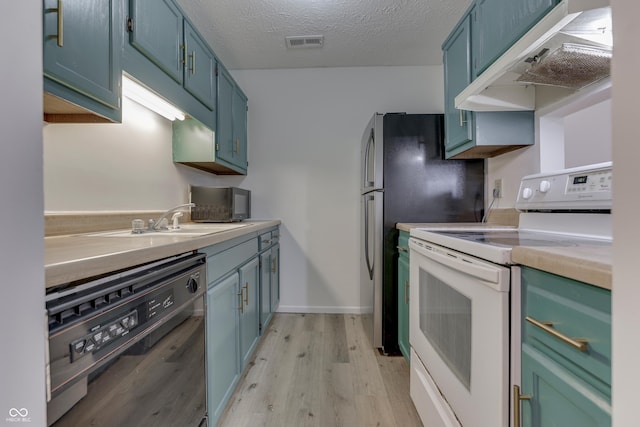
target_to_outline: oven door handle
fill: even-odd
[[[415,239],[409,239],[409,245],[411,250],[436,262],[451,269],[463,274],[469,275],[487,282],[487,285],[494,287],[501,284],[501,268],[496,266],[486,265],[481,264],[481,261],[462,256],[461,254],[431,245],[425,242],[421,242]]]

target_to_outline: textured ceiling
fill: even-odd
[[[177,0],[181,6],[213,48],[220,59],[230,69],[257,69],[325,67],[438,65],[442,63],[441,45],[447,35],[472,0]],[[324,44],[323,48],[303,49],[286,49],[285,36],[324,35]]]

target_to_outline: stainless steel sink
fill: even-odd
[[[196,224],[188,223],[190,224],[181,224],[179,229],[173,229],[153,231],[145,231],[142,233],[135,234],[130,230],[122,230],[110,231],[82,234],[79,236],[100,237],[126,237],[130,238],[151,237],[195,237],[228,231],[254,225],[245,223],[236,223]]]

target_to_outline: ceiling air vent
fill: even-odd
[[[318,35],[312,36],[285,36],[286,44],[286,48],[319,48],[323,46],[324,36]]]

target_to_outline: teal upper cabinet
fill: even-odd
[[[123,68],[125,72],[184,111],[187,115],[193,117],[213,131],[216,126],[216,97],[215,76],[216,56],[188,19],[176,2],[172,0],[128,0],[128,14],[126,22],[127,41],[124,45],[123,56]]]
[[[557,4],[561,0],[476,0],[474,20],[472,27],[474,44],[473,49],[473,70],[474,76],[478,76],[515,42]]]
[[[477,41],[474,36],[478,10],[475,3],[465,14],[445,41],[442,47],[443,51],[445,94],[445,157],[458,159],[473,158],[488,158],[530,145],[534,144],[534,111],[502,112],[472,112],[455,108],[455,97],[472,82],[474,76],[472,64],[475,59],[473,55]]]
[[[445,42],[443,46],[443,58],[445,82],[445,150],[449,152],[472,140],[472,124],[475,113],[456,109],[454,103],[455,96],[467,86],[471,81],[471,13],[468,13],[460,22]]]
[[[45,121],[55,121],[80,122],[121,121],[121,57],[123,26],[122,2],[118,0],[107,0],[96,2],[88,2],[80,0],[44,0],[43,5],[43,62],[45,99],[44,103]]]
[[[234,146],[233,133],[233,95],[235,84],[232,78],[224,67],[219,67],[217,71],[217,83],[218,101],[219,107],[217,113],[217,131],[216,136],[218,157],[232,164]]]
[[[130,0],[130,12],[129,31],[130,43],[139,51],[177,82],[182,84],[184,66],[183,17],[182,13],[175,3],[170,0]]]
[[[216,95],[214,83],[215,57],[212,51],[190,23],[184,16],[178,6],[172,0],[130,0],[130,10],[131,18],[129,26],[130,42],[132,46],[165,72],[169,76],[179,84],[183,84],[185,89],[211,110],[215,108]]]
[[[232,106],[233,110],[233,140],[234,148],[232,151],[234,164],[241,168],[248,168],[247,155],[247,123],[248,101],[247,97],[237,85],[234,89]]]
[[[184,78],[184,88],[209,108],[215,109],[216,101],[215,70],[217,62],[213,53],[189,22],[185,20],[184,25],[184,34],[186,58],[186,64]]]
[[[217,132],[216,139],[218,144],[217,148],[219,158],[233,166],[242,170],[246,173],[247,166],[247,98],[228,72],[225,68],[219,65],[217,74],[218,96],[218,101]]]

